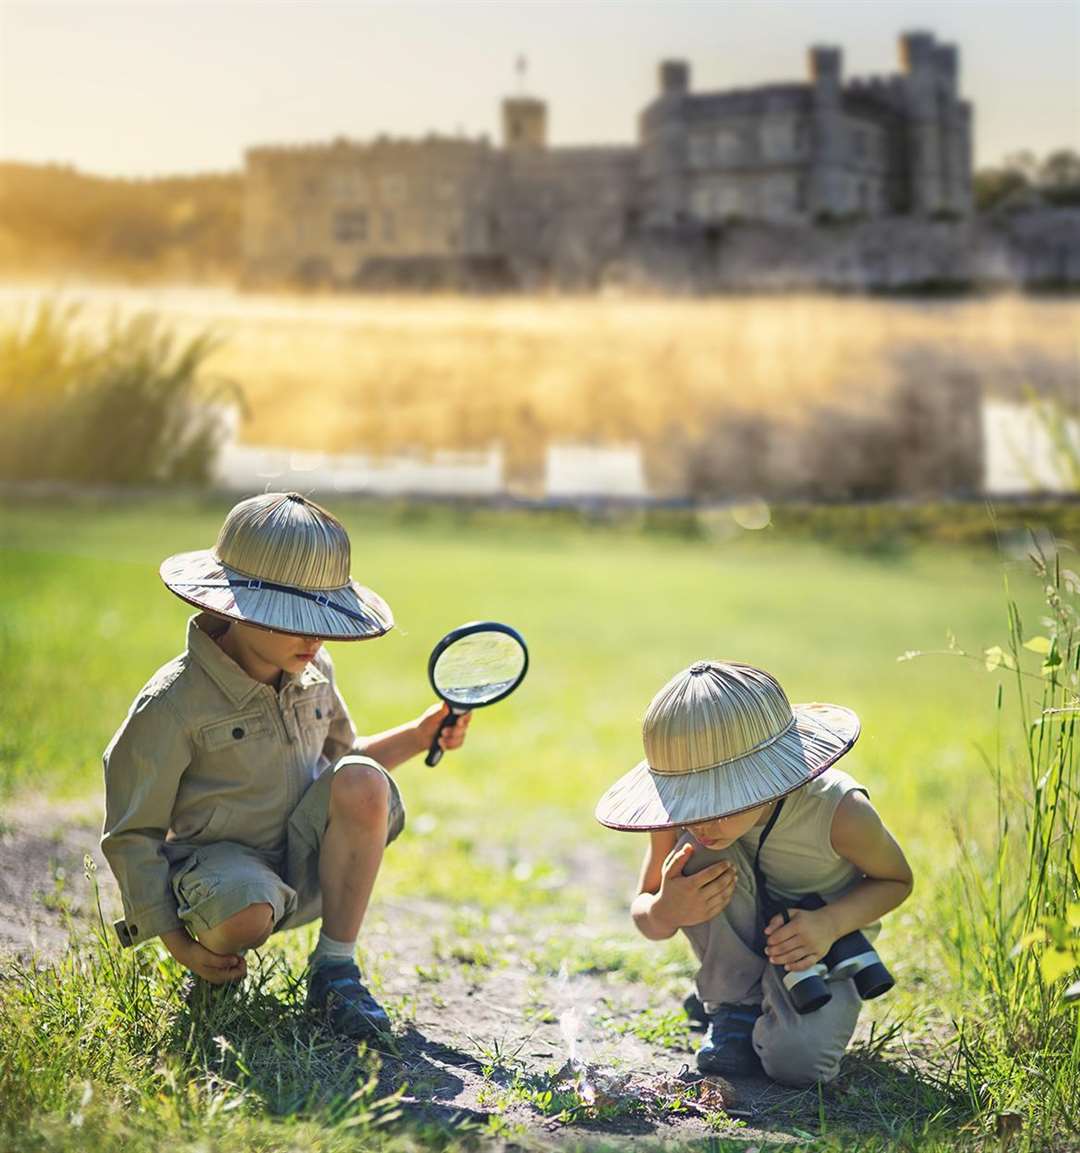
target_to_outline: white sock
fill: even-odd
[[[335,964],[354,960],[356,940],[344,942],[335,940],[327,936],[320,930],[318,941],[315,949],[309,958],[309,964],[312,969],[325,964]]]

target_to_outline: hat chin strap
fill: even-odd
[[[370,613],[365,613],[340,604],[330,599],[330,593],[316,593],[266,580],[256,578],[230,579],[225,580],[177,581],[169,581],[171,585],[178,588],[185,587],[195,588],[204,587],[226,587],[246,589],[253,591],[265,590],[282,592],[308,600],[324,608],[329,608],[347,617],[369,626],[381,627],[384,621]]]

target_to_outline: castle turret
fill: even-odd
[[[659,69],[659,94],[643,112],[640,119],[641,163],[646,219],[652,224],[663,227],[678,226],[687,220],[687,126],[685,107],[690,95],[690,68],[686,61],[669,59],[661,62]]]
[[[900,58],[905,80],[909,141],[908,167],[911,181],[910,200],[912,212],[927,215],[946,209],[945,185],[942,107],[944,94],[941,81],[940,63],[946,58],[935,43],[933,35],[927,32],[907,32],[900,36]]]
[[[661,62],[659,69],[660,89],[661,95],[668,96],[679,96],[687,94],[690,89],[690,70],[689,65],[686,61],[678,60],[666,60]]]
[[[817,45],[809,50],[809,69],[812,94],[812,148],[809,181],[809,209],[812,214],[840,215],[848,210],[847,191],[844,181],[843,162],[845,140],[842,101],[842,52],[840,48]]]
[[[503,142],[505,148],[515,150],[541,150],[547,147],[547,110],[545,102],[534,98],[519,96],[505,99],[502,104]]]
[[[941,128],[942,208],[952,213],[967,214],[972,210],[971,173],[972,168],[970,107],[959,98],[959,53],[956,44],[935,44],[933,53],[939,99],[938,110]]]

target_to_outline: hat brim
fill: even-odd
[[[661,830],[734,815],[785,796],[822,773],[853,747],[860,733],[860,720],[851,709],[834,704],[812,703],[793,706],[794,725],[765,748],[715,768],[683,774],[656,773],[645,760],[617,781],[602,797],[595,810],[596,819],[606,827],[627,831]]]
[[[337,641],[364,640],[384,635],[395,625],[392,611],[385,601],[373,591],[351,580],[339,588],[312,593],[261,587],[261,583],[221,563],[211,550],[199,550],[174,555],[163,562],[159,570],[161,578],[170,591],[189,604],[222,617],[273,631]]]

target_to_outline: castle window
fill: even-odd
[[[405,198],[407,191],[407,182],[403,175],[396,173],[390,173],[381,175],[379,182],[380,193],[383,198],[389,201],[398,201]]]
[[[789,156],[794,149],[794,127],[791,121],[786,119],[771,119],[765,121],[761,127],[761,150],[765,159],[772,160],[783,159]]]
[[[805,173],[800,173],[797,178],[795,188],[795,207],[796,211],[801,213],[807,211],[809,206],[809,195],[808,180]]]
[[[712,140],[708,135],[699,133],[691,135],[689,143],[689,163],[692,168],[704,168],[708,167],[712,158]]]
[[[800,119],[795,125],[793,146],[794,150],[797,155],[804,155],[808,152],[810,139],[809,126],[805,120]]]
[[[349,209],[336,212],[334,219],[334,239],[340,243],[353,243],[366,240],[368,235],[368,212],[364,209]]]
[[[738,130],[726,128],[716,131],[714,138],[716,157],[721,163],[734,161],[738,159],[742,148],[742,135]]]

